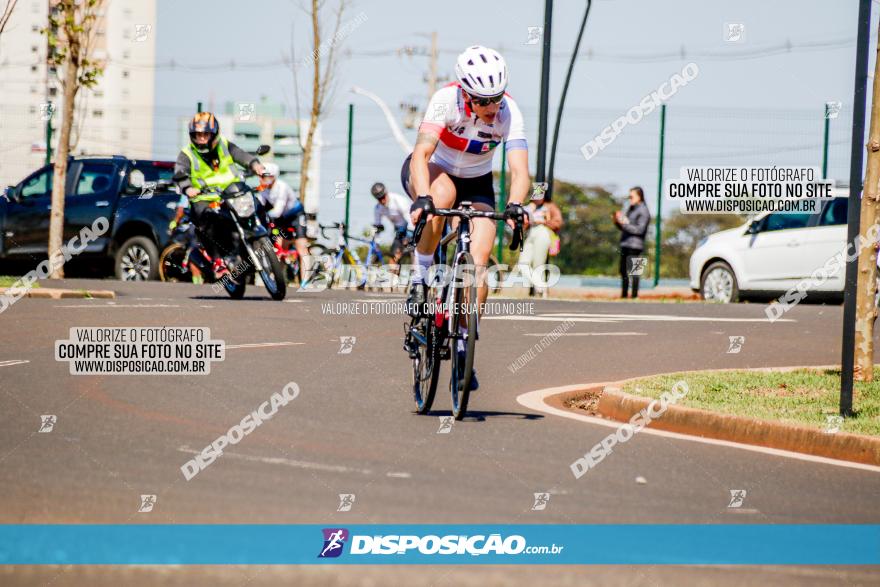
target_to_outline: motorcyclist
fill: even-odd
[[[237,255],[239,236],[229,212],[220,207],[221,197],[216,193],[241,178],[235,163],[261,176],[265,168],[257,158],[221,136],[219,122],[211,112],[199,112],[191,120],[188,127],[190,143],[183,148],[177,158],[173,178],[182,193],[189,198],[192,217],[202,236],[202,244],[214,260],[215,275],[219,278],[224,271],[222,257],[228,270],[233,271],[238,260]]]

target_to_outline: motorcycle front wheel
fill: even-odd
[[[262,237],[255,240],[253,244],[253,248],[259,263],[257,270],[268,292],[273,300],[279,301],[284,299],[286,295],[286,284],[285,271],[275,252],[274,247],[271,241],[268,237]]]

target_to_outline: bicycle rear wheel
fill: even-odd
[[[416,404],[416,413],[425,414],[429,412],[434,400],[439,379],[440,364],[438,332],[433,323],[433,316],[426,316],[412,322],[409,333],[410,343],[418,346],[417,355],[412,359],[413,369],[413,393]]]
[[[159,274],[161,281],[175,282],[179,282],[183,281],[188,282],[192,282],[192,274],[186,266],[186,248],[180,243],[173,243],[164,249],[160,257],[159,266]]]
[[[456,420],[461,420],[466,415],[474,363],[478,316],[476,280],[474,273],[474,263],[471,254],[466,252],[460,255],[455,265],[453,282],[448,286],[454,288],[453,305],[450,309],[450,323],[454,331],[452,342],[452,362],[450,382],[450,388],[452,399],[452,412]],[[459,342],[463,339],[464,352],[459,352]]]

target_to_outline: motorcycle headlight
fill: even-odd
[[[252,216],[255,212],[254,198],[249,194],[245,194],[245,195],[227,200],[227,201],[239,217],[246,218]]]

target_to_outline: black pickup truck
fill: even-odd
[[[116,276],[123,280],[157,279],[159,253],[169,242],[168,224],[173,219],[180,196],[172,187],[173,162],[129,159],[121,156],[102,158],[71,157],[67,177],[63,239],[65,244],[84,227],[89,226],[102,215],[110,221],[110,229],[96,240],[90,243],[80,256],[101,264],[112,261]],[[4,198],[0,198],[0,260],[19,261],[45,258],[47,254],[53,171],[53,166],[45,166],[16,185],[6,189]]]

